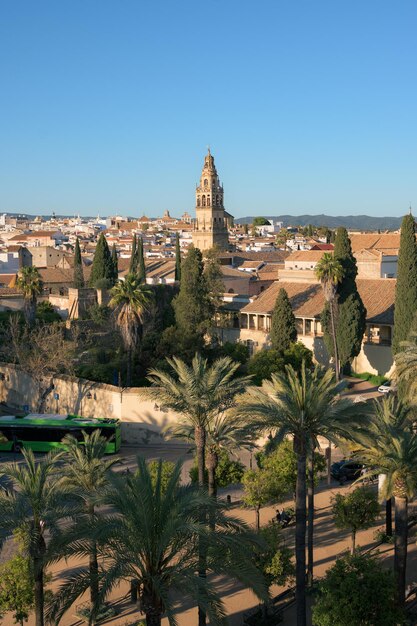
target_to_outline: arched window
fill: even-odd
[[[207,199],[207,206],[210,206],[210,197],[208,194]]]
[[[216,206],[219,206],[219,195],[216,195]]]
[[[206,205],[206,198],[204,194],[202,197],[202,206],[205,207]]]
[[[199,208],[201,203],[200,199],[200,196],[198,196],[197,201],[197,205]]]
[[[205,179],[204,182],[204,187],[207,187],[208,185],[208,179]]]

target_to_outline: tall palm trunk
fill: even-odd
[[[145,615],[146,619],[146,626],[161,626],[161,622],[162,610],[160,604],[151,589],[147,589],[145,588],[142,593],[141,598],[141,609]]]
[[[217,497],[216,469],[218,464],[218,456],[216,450],[209,449],[207,455],[208,486],[208,493],[211,497],[216,499]],[[209,524],[212,531],[215,529],[215,514],[213,509],[210,514]]]
[[[352,541],[351,550],[351,554],[354,555],[356,548],[356,530],[353,530],[351,534]]]
[[[44,573],[43,568],[42,559],[34,559],[34,587],[35,609],[35,622],[36,626],[44,626]]]
[[[195,441],[197,454],[198,476],[198,483],[200,491],[204,489],[205,477],[205,452],[206,434],[204,428],[198,425],[195,429]],[[206,577],[206,564],[207,560],[206,555],[206,547],[200,538],[199,545],[199,555],[198,576],[202,579],[203,587]],[[206,626],[206,613],[200,605],[198,607],[198,626]],[[200,523],[204,524],[206,520],[206,513],[203,508],[200,512]]]
[[[397,586],[398,602],[401,606],[405,600],[406,573],[407,553],[408,529],[408,498],[402,494],[399,496],[395,495],[395,542],[394,569],[397,581]]]
[[[297,457],[296,505],[296,520],[295,543],[296,567],[296,604],[297,626],[306,626],[306,556],[305,552],[306,544],[306,449],[305,441],[299,440],[294,440]]]
[[[308,515],[307,538],[307,578],[308,586],[312,586],[313,582],[314,545],[313,541],[314,537],[314,449],[312,449],[309,456],[308,473]]]
[[[131,386],[132,372],[132,351],[131,347],[127,347],[127,354],[126,375],[126,386],[129,387]]]
[[[386,500],[385,511],[385,519],[386,517],[385,523],[386,529],[385,527],[385,532],[388,537],[392,537],[392,498],[390,498]]]
[[[91,546],[91,551],[89,559],[90,587],[90,599],[92,607],[95,607],[97,603],[99,594],[99,583],[98,566],[97,549],[97,545],[95,541],[92,541]],[[93,524],[95,520],[95,514],[94,505],[89,505],[88,512],[91,524]]]
[[[256,531],[259,532],[260,528],[260,507],[258,504],[255,508],[256,520]]]
[[[340,373],[339,364],[338,351],[336,334],[335,321],[334,308],[335,302],[334,298],[329,302],[330,308],[331,323],[332,331],[332,335],[334,348],[335,370],[336,380],[339,381],[340,379]]]

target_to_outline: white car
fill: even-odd
[[[394,393],[397,391],[397,385],[392,381],[387,380],[385,383],[378,387],[378,392],[385,394]]]

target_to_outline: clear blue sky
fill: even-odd
[[[175,215],[194,208],[194,190],[209,143],[225,188],[225,205],[233,215],[299,213],[402,215],[410,203],[417,208],[417,3],[413,0],[397,2],[382,0],[176,0],[2,0],[0,10],[0,211],[14,211],[101,214],[159,215],[167,208]]]

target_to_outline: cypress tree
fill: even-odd
[[[111,254],[112,261],[113,265],[113,284],[117,284],[116,283],[118,279],[118,258],[116,246],[113,242],[113,244]]]
[[[334,252],[334,258],[339,261],[343,269],[343,278],[337,288],[335,312],[336,322],[336,338],[341,372],[360,352],[366,325],[366,310],[356,286],[357,267],[356,261],[352,253],[351,245],[346,228],[340,227],[336,232]],[[329,316],[325,310],[323,318],[325,322],[326,343],[329,347],[333,344],[329,335],[328,320]]]
[[[131,253],[129,269],[129,274],[136,274],[137,270],[137,260],[138,262],[137,253],[137,238],[135,233],[133,237]]]
[[[280,352],[282,352],[290,347],[291,344],[297,340],[297,333],[295,319],[287,292],[284,288],[281,288],[277,297],[272,315],[270,336],[272,348]]]
[[[85,285],[83,271],[81,252],[78,237],[76,239],[74,257],[74,287],[78,289],[82,289]]]
[[[179,234],[177,231],[176,235],[176,239],[175,258],[175,279],[176,281],[180,281],[181,277],[181,256],[179,238]]]
[[[211,309],[206,281],[203,274],[204,268],[201,251],[193,246],[189,247],[187,255],[183,261],[181,269],[181,277],[180,290],[173,302],[177,329],[186,335],[195,335],[203,332],[209,321],[211,316]]]
[[[394,356],[401,351],[401,342],[406,340],[411,329],[414,316],[417,311],[417,246],[415,234],[415,221],[411,213],[403,218],[401,228],[400,244],[398,261],[397,278],[395,298],[394,325],[394,331],[392,347]]]
[[[140,282],[146,283],[146,270],[145,265],[143,245],[143,240],[141,236],[138,241],[137,254],[137,274]]]
[[[110,288],[114,283],[114,268],[109,247],[106,239],[103,233],[101,233],[98,240],[94,256],[90,279],[90,284],[93,288],[98,284],[101,288],[105,285]]]

